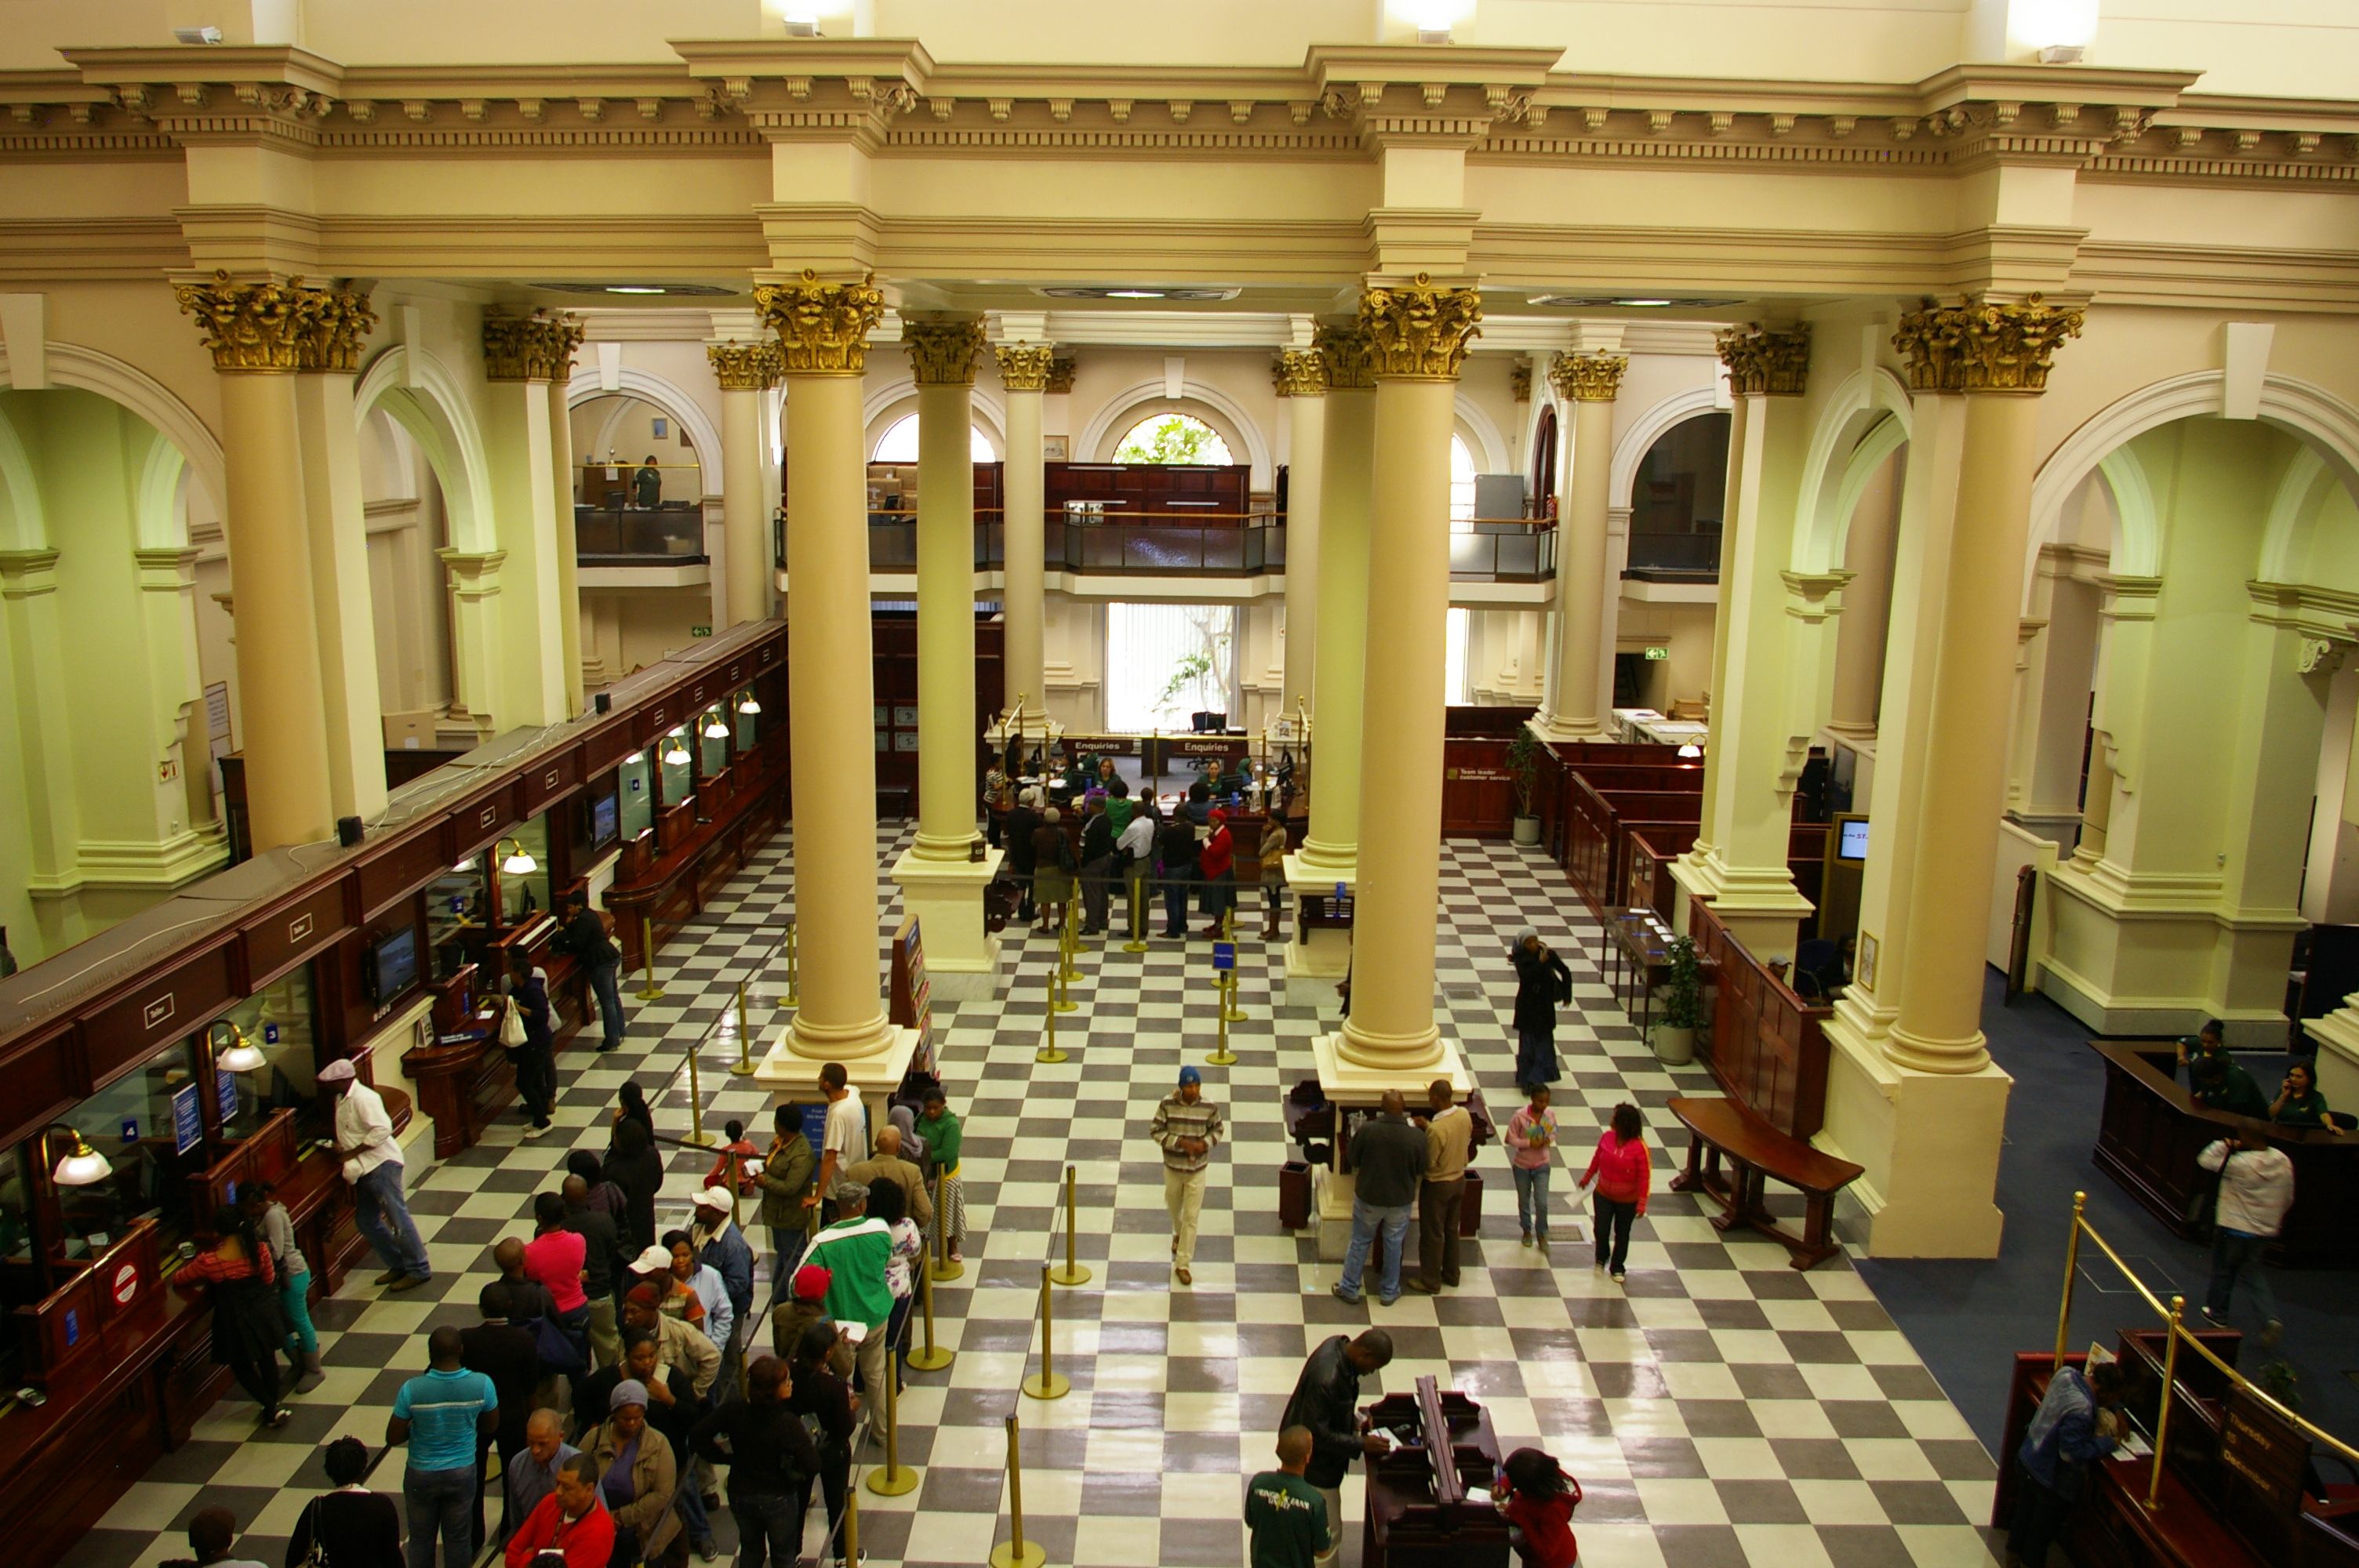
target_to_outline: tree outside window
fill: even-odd
[[[1232,465],[1234,460],[1225,440],[1203,420],[1182,413],[1168,413],[1143,421],[1127,432],[1114,449],[1114,460],[1123,463],[1169,465]]]

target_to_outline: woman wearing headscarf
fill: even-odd
[[[1281,815],[1273,810],[1265,822],[1258,851],[1259,881],[1265,901],[1266,919],[1264,939],[1274,940],[1281,935],[1281,914],[1287,891],[1282,861],[1289,848],[1288,830]]]
[[[917,1112],[907,1104],[895,1104],[888,1109],[887,1123],[901,1133],[900,1157],[924,1170],[926,1165],[927,1142],[917,1130]]]
[[[666,1436],[647,1422],[648,1391],[645,1383],[626,1379],[617,1384],[609,1398],[607,1421],[582,1434],[578,1446],[596,1465],[602,1496],[615,1522],[616,1537],[610,1568],[626,1568],[660,1560],[682,1526],[672,1507],[679,1482],[679,1460]]]
[[[1557,1005],[1571,1002],[1571,976],[1564,962],[1531,930],[1524,931],[1509,952],[1518,980],[1513,1020],[1519,1038],[1515,1081],[1526,1092],[1539,1085],[1552,1084],[1560,1076],[1553,1042]]]

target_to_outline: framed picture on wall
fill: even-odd
[[[668,438],[669,421],[665,416],[657,416],[652,419],[652,437],[658,440]]]
[[[1875,935],[1863,931],[1859,934],[1855,959],[1854,977],[1858,984],[1872,993],[1875,988],[1879,945]]]
[[[1061,462],[1069,460],[1069,437],[1060,436],[1044,436],[1042,442],[1044,461]]]

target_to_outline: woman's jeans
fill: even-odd
[[[1516,1193],[1519,1225],[1524,1235],[1545,1238],[1547,1234],[1547,1208],[1550,1170],[1546,1164],[1534,1168],[1510,1165]]]
[[[281,1280],[278,1294],[282,1311],[289,1328],[286,1347],[292,1354],[309,1355],[318,1351],[318,1340],[315,1327],[308,1310],[308,1292],[311,1274],[306,1270],[287,1276]]]
[[[733,1490],[729,1504],[737,1525],[739,1538],[738,1568],[796,1568],[800,1557],[804,1520],[804,1498],[792,1494],[740,1495]]]
[[[1596,1230],[1595,1257],[1597,1261],[1609,1263],[1611,1272],[1618,1274],[1625,1271],[1630,1235],[1636,1214],[1636,1202],[1620,1202],[1607,1197],[1601,1192],[1594,1195]],[[1609,1259],[1609,1234],[1611,1242]]]

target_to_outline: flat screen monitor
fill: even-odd
[[[1837,857],[1843,860],[1864,861],[1868,858],[1869,823],[1866,818],[1848,818],[1838,822]]]
[[[615,839],[619,832],[619,802],[616,794],[609,793],[593,797],[591,808],[592,840],[593,847],[606,844]]]
[[[379,939],[368,948],[364,971],[372,1001],[382,1004],[415,985],[419,978],[419,954],[417,931],[411,926],[406,926]]]

